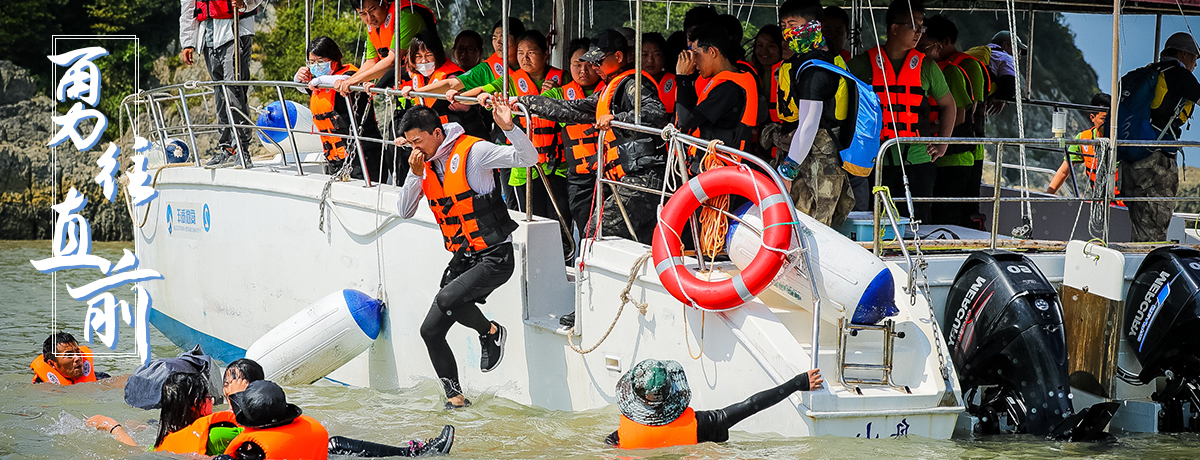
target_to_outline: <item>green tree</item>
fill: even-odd
[[[305,64],[307,58],[305,37],[304,3],[300,1],[280,2],[275,4],[276,21],[274,29],[255,35],[256,50],[254,58],[263,64],[264,77],[269,80],[290,80],[298,67]],[[348,6],[344,5],[341,12],[332,7],[322,13],[320,7],[314,9],[310,31],[311,37],[328,36],[340,46],[344,56],[343,61],[347,63],[357,63],[361,61],[365,46],[370,46],[367,42],[367,33],[366,26]]]

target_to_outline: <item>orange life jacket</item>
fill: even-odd
[[[347,132],[350,125],[335,109],[337,97],[342,97],[334,89],[316,89],[310,96],[310,107],[313,117],[313,125],[321,132],[328,133]],[[347,155],[346,148],[346,138],[331,136],[320,136],[326,159],[331,161],[344,159]],[[332,75],[348,75],[357,71],[357,67],[351,64],[344,64]]]
[[[611,144],[617,139],[611,129],[605,132],[604,143],[605,152],[604,156],[605,166],[605,178],[612,180],[618,180],[627,174],[623,165],[629,160],[621,158],[621,153],[617,146]],[[616,92],[620,87],[623,80],[633,74],[635,69],[630,69],[619,74],[608,81],[597,103],[595,119],[611,114],[611,106]],[[653,83],[657,87],[659,83],[643,70],[642,77]]]
[[[953,54],[948,58],[949,62],[961,68],[965,68],[962,63],[968,59],[974,60],[980,65],[985,82],[984,95],[989,94],[992,90],[992,84],[989,73],[986,66],[983,62],[973,56],[960,51]],[[972,84],[971,83],[968,77],[968,84]]]
[[[155,450],[181,454],[193,454],[206,455],[210,427],[218,423],[226,422],[237,425],[233,411],[222,411],[207,416],[201,417],[188,426],[167,435]]]
[[[393,43],[395,31],[395,21],[394,17],[396,10],[398,4],[401,9],[410,8],[408,9],[419,8],[428,13],[428,17],[432,18],[436,17],[428,7],[422,4],[413,2],[409,0],[400,0],[390,4],[388,14],[383,23],[379,27],[375,28],[368,27],[368,37],[370,42],[375,49],[380,59],[385,58],[389,55],[391,47]]]
[[[664,105],[667,114],[675,114],[675,105],[677,98],[677,84],[675,74],[668,72],[663,74],[660,81],[657,86],[659,90],[658,94],[660,100]]]
[[[294,422],[283,426],[263,429],[247,428],[229,444],[224,454],[233,455],[241,444],[252,442],[259,446],[264,452],[267,459],[310,460],[328,460],[328,432],[317,420],[305,415],[300,415]]]
[[[563,130],[563,137],[564,155],[569,166],[569,170],[575,174],[585,175],[596,172],[595,164],[597,152],[597,141],[598,133],[593,124],[567,124]],[[576,100],[583,99],[587,96],[583,88],[577,82],[573,81],[562,87],[565,100]],[[604,84],[601,80],[592,91],[603,91]]]
[[[417,88],[443,80],[463,73],[462,69],[448,59],[428,77],[417,72],[412,75],[412,87]],[[433,98],[416,98],[421,105],[432,108],[439,99]],[[449,121],[447,115],[439,115],[440,123],[444,124]]]
[[[493,72],[493,77],[496,79],[501,78],[505,67],[505,62],[501,53],[497,52],[490,56],[484,61],[489,65],[489,69]]]
[[[918,137],[922,135],[929,113],[925,91],[921,85],[921,67],[925,54],[915,50],[909,50],[902,64],[900,74],[896,76],[892,65],[880,46],[867,51],[873,70],[872,85],[881,102],[883,125],[881,131],[881,141],[897,137]]]
[[[538,162],[555,166],[561,161],[561,144],[559,136],[559,125],[554,122],[537,117],[532,117],[532,127],[527,126],[526,117],[518,116],[518,123],[528,132],[530,141],[538,151]],[[541,94],[541,88],[527,72],[522,69],[518,69],[509,75],[516,87],[518,96],[537,95]],[[551,67],[547,71],[545,79],[561,85],[563,73],[561,69]]]
[[[747,72],[729,71],[722,71],[713,76],[704,87],[697,89],[698,95],[697,104],[703,103],[713,89],[726,82],[731,82],[741,87],[745,94],[745,99],[738,125],[734,131],[731,139],[723,139],[728,147],[748,152],[752,145],[754,130],[757,126],[758,106],[757,83],[753,75]],[[689,155],[689,162],[695,175],[699,173],[700,162],[696,157],[700,151],[693,146],[688,149]],[[695,137],[706,138],[714,138],[713,134],[702,132],[700,128],[694,128],[690,134]]]
[[[698,425],[694,410],[689,407],[677,418],[669,424],[658,426],[643,425],[633,421],[622,415],[618,430],[619,447],[626,449],[645,449],[698,444]]]
[[[45,361],[44,355],[40,354],[32,361],[30,366],[36,374],[31,383],[46,382],[65,385],[97,381],[94,368],[94,362],[91,349],[85,346],[80,346],[81,353],[84,354],[84,375],[77,379],[72,380],[64,376],[55,368]]]
[[[471,147],[482,139],[464,134],[456,139],[450,156],[445,165],[444,177],[440,181],[430,162],[426,163],[422,188],[435,217],[441,228],[446,248],[452,252],[466,251],[477,252],[505,241],[518,225],[511,218],[501,195],[499,182],[493,191],[487,194],[480,194],[471,188],[467,178],[467,162]]]
[[[1080,153],[1084,163],[1085,171],[1088,176],[1094,184],[1097,180],[1096,176],[1098,169],[1097,158],[1095,154],[1094,146],[1090,145],[1081,145]],[[1096,139],[1096,128],[1083,131],[1079,135],[1079,139]],[[1119,170],[1114,172],[1114,181],[1119,185]],[[1114,184],[1114,196],[1120,196],[1119,190]],[[1115,201],[1119,205],[1124,205],[1123,201]]]

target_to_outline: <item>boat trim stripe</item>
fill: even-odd
[[[199,344],[206,354],[227,364],[235,360],[245,358],[246,350],[215,337],[199,331],[151,307],[149,314],[149,322],[165,336],[181,349],[188,350]]]

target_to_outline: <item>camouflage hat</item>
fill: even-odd
[[[606,29],[598,32],[591,40],[591,46],[588,52],[581,56],[580,60],[598,65],[610,53],[619,51],[628,52],[629,45],[627,40],[620,32],[610,29]]]
[[[652,359],[647,359],[637,364],[621,378],[617,385],[618,405],[623,415],[633,421],[642,425],[657,426],[669,424],[679,417],[687,408],[690,402],[690,391],[683,368],[678,362],[671,360],[660,361]]]

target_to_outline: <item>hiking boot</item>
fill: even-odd
[[[560,326],[561,325],[569,328],[574,327],[575,323],[575,316],[576,318],[575,311],[566,315],[561,316],[559,319]]]
[[[445,402],[444,409],[448,411],[466,408],[472,405],[470,401],[464,398],[465,403],[462,405],[456,405],[448,401]]]
[[[450,425],[446,425],[439,436],[434,438],[428,439],[425,443],[414,446],[413,453],[417,456],[422,456],[445,455],[449,453],[454,441],[455,431],[454,427]]]
[[[233,159],[235,152],[231,149],[223,148],[217,151],[205,165],[207,167],[215,167],[223,165]]]
[[[481,368],[482,372],[489,372],[495,369],[500,362],[503,356],[503,349],[506,338],[506,331],[504,327],[493,321],[492,324],[496,326],[497,330],[495,333],[486,334],[480,336],[481,348]]]

